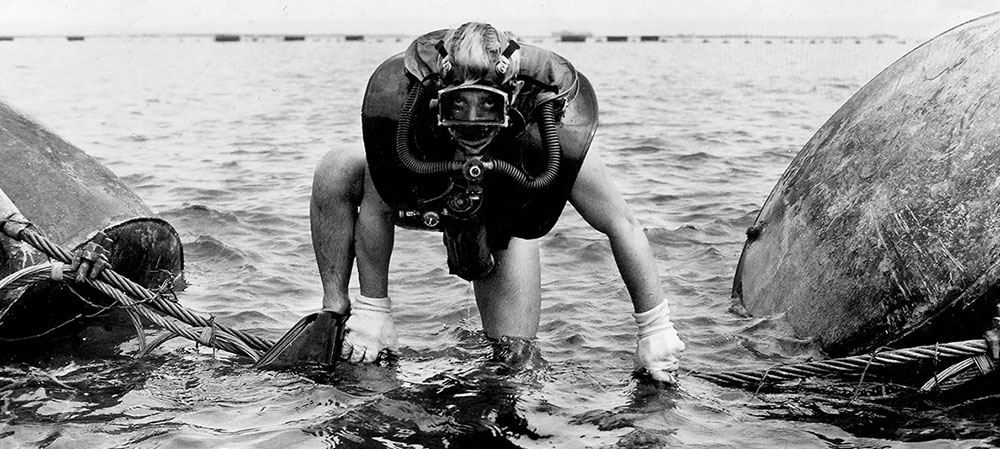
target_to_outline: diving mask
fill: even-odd
[[[510,103],[508,94],[502,90],[484,85],[469,84],[444,88],[438,92],[438,124],[445,127],[458,126],[482,126],[505,127],[509,126],[509,117],[508,110]]]

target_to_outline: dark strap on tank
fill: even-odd
[[[509,40],[507,46],[498,59],[496,66],[496,71],[503,76],[507,71],[510,65],[510,57],[521,47],[513,40]]]
[[[439,40],[435,46],[435,48],[441,57],[441,67],[443,74],[447,74],[452,68],[452,63],[449,57],[448,51],[445,47],[445,44],[443,40]]]
[[[516,51],[521,48],[519,44],[513,40],[509,40],[508,45],[502,53],[502,57],[509,59],[513,54]]]

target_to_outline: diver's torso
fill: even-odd
[[[369,81],[362,108],[362,124],[367,159],[373,182],[384,201],[399,212],[396,224],[407,228],[439,230],[441,220],[481,222],[487,229],[491,248],[504,248],[509,237],[538,238],[550,231],[561,214],[595,132],[597,123],[597,104],[593,90],[586,78],[579,74],[562,58],[530,46],[522,57],[522,74],[527,74],[525,84],[512,107],[524,119],[514,126],[502,129],[486,148],[484,160],[503,160],[533,177],[540,175],[545,169],[548,156],[538,123],[538,107],[549,100],[559,105],[556,130],[560,147],[559,170],[554,183],[543,190],[531,190],[494,173],[487,173],[481,180],[471,181],[460,174],[442,175],[416,175],[402,166],[397,153],[397,130],[405,101],[412,86],[434,72],[433,60],[427,48],[439,35],[432,33],[417,40],[405,53],[390,58],[375,71]],[[423,162],[452,161],[459,152],[447,131],[437,126],[435,113],[425,105],[419,105],[412,119],[413,136],[410,141],[413,155]],[[549,61],[554,58],[573,73],[554,72]],[[549,64],[540,74],[531,71],[530,65],[542,63]],[[546,85],[558,81],[571,78],[572,84],[566,86]]]

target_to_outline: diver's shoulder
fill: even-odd
[[[426,33],[416,38],[407,48],[404,52],[404,65],[406,72],[414,76],[418,79],[423,79],[432,74],[440,72],[439,62],[437,57],[438,53],[436,47],[437,43],[442,41],[450,30],[446,29],[442,29]]]
[[[518,79],[529,80],[543,87],[548,91],[555,92],[559,96],[565,95],[569,92],[575,91],[578,80],[577,70],[569,60],[555,52],[547,49],[528,44],[521,44],[520,65]]]

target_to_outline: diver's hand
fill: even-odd
[[[648,311],[633,314],[639,329],[637,336],[637,348],[635,356],[636,367],[645,369],[656,380],[673,384],[677,383],[676,372],[679,367],[679,359],[681,354],[685,349],[685,344],[680,339],[669,317],[669,308],[666,301],[658,306]]]
[[[364,362],[375,362],[383,351],[398,352],[398,335],[391,316],[391,302],[389,298],[368,298],[361,295],[352,305],[350,317],[346,324],[346,331],[341,358],[353,363]]]
[[[21,240],[21,232],[27,228],[35,226],[31,222],[18,211],[16,207],[4,194],[0,189],[0,232],[17,241]]]
[[[108,259],[109,251],[103,246],[112,244],[113,240],[109,238],[102,232],[98,232],[84,247],[74,253],[71,265],[71,269],[77,272],[76,282],[86,282],[87,279],[96,280],[105,269],[111,265]]]

